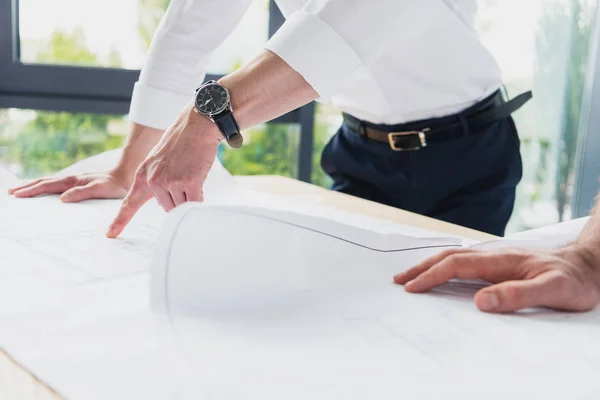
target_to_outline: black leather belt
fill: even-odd
[[[487,98],[460,113],[445,117],[396,125],[379,125],[360,120],[348,114],[343,114],[345,124],[353,131],[370,140],[389,144],[393,151],[415,151],[436,143],[441,142],[465,135],[478,133],[479,129],[488,125],[493,122],[507,118],[529,101],[532,97],[531,91],[522,94],[505,103],[502,93],[498,91]]]

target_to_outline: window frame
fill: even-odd
[[[593,23],[592,37],[590,41],[589,58],[587,69],[588,73],[584,94],[580,123],[575,175],[574,186],[574,192],[572,202],[572,212],[573,218],[581,218],[589,215],[600,188],[600,81],[600,34],[600,1],[597,2],[595,19]]]
[[[0,108],[14,108],[40,110],[114,114],[128,114],[134,84],[138,79],[140,70],[33,64],[25,64],[20,61],[19,17],[19,0],[0,0]],[[301,127],[301,135],[298,162],[298,179],[310,182],[314,123],[314,104],[311,103],[273,120],[274,123],[298,123]],[[270,0],[269,21],[269,38],[273,35],[285,20],[274,0]],[[218,79],[222,76],[208,74],[205,80]]]

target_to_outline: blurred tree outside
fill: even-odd
[[[250,129],[244,132],[246,142],[241,149],[229,149],[226,144],[222,145],[219,152],[219,158],[223,164],[233,175],[278,175],[292,177],[297,177],[297,172],[299,153],[300,129],[299,125],[273,124],[266,124]],[[331,181],[320,166],[321,153],[332,134],[337,128],[337,124],[333,127],[329,117],[330,110],[324,111],[323,105],[317,105],[315,117],[311,180],[313,184],[329,188]]]
[[[8,162],[21,165],[21,177],[30,177],[52,173],[64,168],[80,160],[96,154],[122,145],[123,136],[108,134],[108,128],[110,121],[119,120],[119,116],[100,115],[80,113],[54,112],[37,111],[34,119],[26,123],[6,146],[8,150],[5,156]],[[56,30],[50,38],[46,47],[37,55],[36,62],[45,63],[55,63],[57,59],[62,62],[93,64],[98,62],[97,57],[88,50],[83,29],[77,28],[71,33]],[[118,52],[112,50],[110,56],[111,66],[118,67],[122,64]]]
[[[565,116],[560,136],[556,185],[556,193],[559,221],[563,221],[567,207],[570,203],[573,184],[577,141],[580,125],[580,120],[588,61],[588,57],[594,12],[594,8],[589,1],[576,0],[572,2],[570,27],[572,45],[569,60],[567,87],[565,98]]]
[[[122,117],[117,116],[77,113],[37,111],[34,119],[25,124],[13,138],[6,138],[1,135],[8,128],[2,125],[2,115],[8,115],[8,110],[3,110],[0,117],[0,148],[7,149],[3,157],[7,163],[20,165],[21,170],[19,174],[24,178],[53,173],[70,165],[75,162],[101,152],[122,146],[125,133],[109,134],[110,123],[122,121]],[[87,65],[99,65],[98,56],[89,50],[83,30],[79,26],[70,33],[59,30],[54,32],[43,49],[37,54],[35,62],[52,64]],[[138,31],[144,50],[148,49],[155,30],[170,0],[140,0]],[[111,49],[108,58],[108,66],[118,68],[122,65],[120,53],[115,49]]]
[[[534,93],[546,114],[539,116],[537,129],[541,132],[536,142],[539,148],[535,180],[535,189],[530,195],[533,203],[545,195],[555,197],[558,221],[563,221],[571,200],[580,117],[587,69],[589,43],[596,3],[592,0],[553,0],[544,7],[536,35],[536,61],[534,76]],[[547,110],[556,110],[557,115],[549,115]],[[554,180],[554,190],[547,184]],[[548,157],[554,158],[551,169]],[[554,173],[555,179],[551,180]]]
[[[271,174],[292,177],[297,176],[297,165],[300,130],[298,125],[278,124],[269,123],[244,131],[245,142],[241,149],[231,149],[225,144],[220,145],[219,158],[229,171],[235,175],[260,175]]]

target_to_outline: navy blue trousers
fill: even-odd
[[[476,132],[427,147],[417,151],[393,152],[389,145],[364,138],[344,124],[324,149],[321,162],[324,170],[333,180],[332,189],[345,193],[499,236],[503,236],[508,221],[513,211],[516,187],[522,176],[522,163],[519,149],[520,143],[514,122],[511,117],[492,123]]]

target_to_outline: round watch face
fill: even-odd
[[[230,98],[229,99],[229,94],[226,88],[218,84],[209,84],[199,89],[196,96],[196,107],[198,111],[206,115],[212,116],[220,113],[225,110],[228,106]]]

